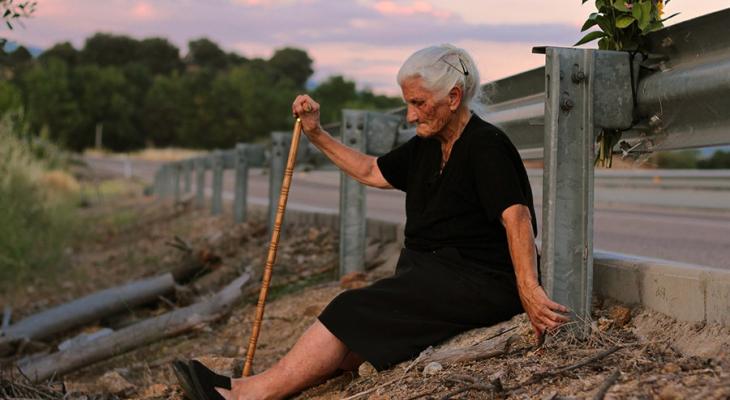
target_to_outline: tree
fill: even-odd
[[[179,133],[184,112],[183,105],[188,95],[185,91],[180,78],[178,74],[174,73],[169,76],[158,75],[146,95],[142,109],[142,130],[148,134],[147,139],[157,146],[182,145],[189,145],[180,141]]]
[[[141,132],[136,128],[133,120],[135,107],[131,92],[132,88],[121,69],[114,67],[101,67],[94,65],[84,65],[77,68],[74,72],[74,80],[77,86],[76,96],[79,100],[80,108],[83,115],[83,123],[80,128],[69,140],[69,145],[75,149],[81,149],[92,144],[96,125],[102,123],[103,131],[103,143],[105,147],[118,151],[122,151],[144,147],[144,139]]]
[[[354,82],[345,80],[342,76],[338,75],[329,77],[328,79],[317,86],[313,93],[313,97],[320,103],[321,109],[321,119],[324,124],[341,120],[341,111],[345,104],[357,99],[356,87]]]
[[[229,64],[229,57],[217,44],[206,38],[201,38],[199,39],[190,41],[188,45],[189,49],[188,55],[186,57],[186,62],[189,64],[198,66],[204,68],[210,68],[220,70],[227,68]]]
[[[68,66],[72,67],[76,65],[78,61],[79,57],[79,52],[68,42],[63,42],[57,44],[46,50],[39,56],[39,60],[45,62],[52,58],[56,58],[65,62]]]
[[[402,99],[395,97],[391,97],[380,95],[374,95],[370,90],[358,91],[357,92],[355,82],[347,80],[340,75],[330,77],[315,88],[313,92],[313,97],[321,104],[321,118],[324,123],[335,122],[341,120],[341,112],[342,108],[384,110],[396,108],[403,105]]]
[[[175,71],[181,71],[182,67],[182,62],[180,58],[180,52],[178,48],[172,44],[167,39],[161,38],[148,38],[143,40],[138,44],[136,61],[144,65],[154,75],[162,74],[167,75]]]
[[[84,146],[71,146],[75,143],[75,138],[82,124],[82,117],[80,109],[72,90],[68,67],[62,60],[52,59],[45,65],[36,64],[22,78],[22,86],[26,100],[26,110],[31,132],[40,132],[44,127],[48,129],[50,138],[58,143],[80,149]]]
[[[696,168],[699,155],[698,150],[682,150],[678,151],[666,151],[655,153],[656,160],[658,168],[675,169],[692,169]]]
[[[697,163],[698,168],[703,169],[730,169],[730,151],[716,150],[710,158],[703,160],[699,160]]]
[[[29,65],[33,58],[30,52],[23,46],[19,46],[11,53],[9,53],[6,59],[7,64],[12,68],[21,68]]]
[[[245,64],[249,61],[247,58],[240,55],[234,52],[232,52],[227,55],[228,60],[228,64],[231,66],[239,66]]]
[[[134,60],[138,53],[139,43],[138,41],[127,36],[102,33],[97,33],[86,40],[84,47],[81,51],[80,56],[81,61],[86,64],[94,64],[100,66],[121,66]]]
[[[18,90],[16,86],[7,81],[0,80],[0,119],[7,111],[18,109],[22,107],[22,99],[20,91]]]
[[[303,89],[307,81],[313,72],[312,65],[313,61],[305,51],[299,49],[286,47],[282,49],[277,50],[268,62],[269,66],[281,76],[290,79],[297,88]]]

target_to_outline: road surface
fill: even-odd
[[[730,201],[724,202],[730,195],[730,191],[654,190],[597,187],[594,221],[594,248],[603,250],[670,260],[725,269],[730,269]],[[339,199],[339,174],[335,171],[295,172],[287,206],[293,209],[329,212],[337,212]],[[404,221],[404,193],[394,190],[382,190],[367,188],[367,217],[397,222]],[[264,169],[250,169],[248,194],[250,203],[268,205],[269,178]],[[126,171],[146,182],[152,183],[155,171],[161,163],[131,159]],[[96,158],[87,157],[86,161],[94,169],[120,174],[125,174],[124,163],[118,159]],[[224,177],[224,199],[233,199],[233,171],[226,171]],[[539,224],[541,211],[541,187],[539,182],[534,182],[535,205]],[[209,171],[205,182],[210,186],[211,178]]]

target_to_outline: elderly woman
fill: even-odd
[[[479,89],[479,74],[473,60],[464,50],[447,45],[424,48],[410,56],[401,67],[397,77],[407,108],[407,121],[416,125],[417,136],[380,158],[360,153],[336,141],[320,126],[320,105],[307,95],[298,95],[292,106],[293,113],[301,119],[305,135],[339,168],[363,184],[384,189],[397,189],[406,192],[406,213],[405,242],[394,275],[364,288],[344,292],[333,300],[287,354],[269,370],[255,376],[232,380],[212,373],[195,361],[189,366],[200,395],[215,398],[240,399],[282,398],[319,382],[342,370],[354,370],[365,360],[380,370],[417,355],[421,350],[466,330],[494,324],[526,311],[538,338],[546,330],[565,322],[567,309],[549,299],[538,281],[538,263],[535,244],[536,222],[530,185],[518,152],[504,133],[471,112],[469,105]]]

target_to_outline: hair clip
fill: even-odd
[[[461,57],[457,56],[457,57],[462,68],[461,70],[460,70],[452,64],[448,62],[445,58],[441,58],[441,61],[445,62],[448,65],[464,75],[464,76],[468,76],[469,72],[466,67]]]

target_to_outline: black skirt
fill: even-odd
[[[489,326],[508,319],[523,311],[518,294],[514,273],[479,265],[462,258],[457,249],[448,247],[429,252],[402,249],[394,276],[376,282],[370,286],[341,293],[320,313],[319,320],[352,351],[371,363],[377,370],[383,370],[398,362],[412,358],[429,346],[436,344],[464,331],[478,327]]]

